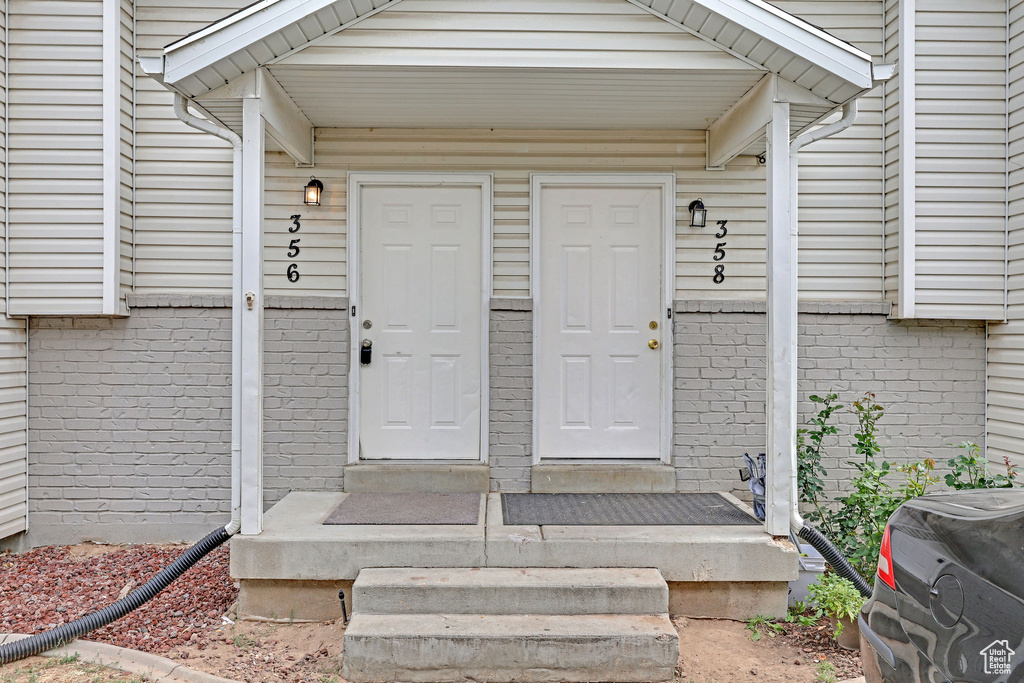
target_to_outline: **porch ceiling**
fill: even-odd
[[[706,129],[764,76],[754,70],[702,72],[682,71],[606,71],[559,69],[340,68],[277,66],[269,70],[313,124],[318,127],[534,128],[573,129],[645,128],[650,129]]]

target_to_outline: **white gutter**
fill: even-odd
[[[195,116],[188,111],[188,101],[180,93],[174,93],[174,114],[187,125],[206,133],[214,135],[230,143],[233,148],[233,193],[232,214],[233,292],[241,291],[239,280],[241,272],[241,221],[242,173],[242,138],[229,129],[221,127],[205,119]],[[241,307],[232,303],[232,390],[231,407],[232,417],[231,454],[231,520],[224,528],[229,535],[235,535],[241,528],[241,470],[240,421],[236,419],[241,405],[241,356],[240,352],[241,332]]]
[[[791,202],[791,234],[795,240],[798,233],[798,154],[801,148],[814,142],[839,133],[851,127],[855,122],[858,112],[857,100],[852,100],[843,106],[843,115],[838,121],[807,132],[798,136],[790,142]],[[790,449],[791,457],[790,475],[791,481],[791,503],[790,528],[798,534],[805,523],[799,511],[798,456],[794,443]],[[797,302],[793,301],[793,311],[797,310]],[[797,293],[794,289],[793,298],[797,298]]]

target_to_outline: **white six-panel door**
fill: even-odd
[[[535,355],[535,440],[538,458],[663,458],[665,417],[664,354],[670,352],[671,334],[664,293],[664,258],[665,186],[632,187],[595,183],[572,185],[535,183],[535,259],[536,344]]]
[[[484,393],[482,347],[484,321],[481,300],[484,279],[482,249],[486,227],[483,186],[432,186],[367,184],[358,186],[358,307],[352,326],[355,371],[358,375],[358,449],[362,459],[481,459],[481,412]],[[361,363],[359,356],[364,339],[372,344],[369,364]]]

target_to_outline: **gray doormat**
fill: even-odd
[[[502,493],[504,525],[600,525],[604,526],[719,525],[754,525],[760,522],[717,493],[646,493],[634,494],[600,493],[588,494],[574,493],[532,494]]]
[[[477,493],[388,493],[354,492],[348,495],[322,524],[327,525],[473,525],[479,522],[481,502],[481,494]]]

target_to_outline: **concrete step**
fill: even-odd
[[[354,683],[393,681],[421,683],[472,680],[500,683],[513,681],[527,683],[599,681],[672,681],[679,652],[678,636],[667,615],[505,615],[437,614],[377,615],[355,614],[345,633],[343,649],[343,678]]]
[[[421,614],[434,613],[457,614],[659,614],[668,612],[668,586],[657,569],[620,568],[567,569],[563,568],[367,568],[360,572],[353,586],[353,614]]]

